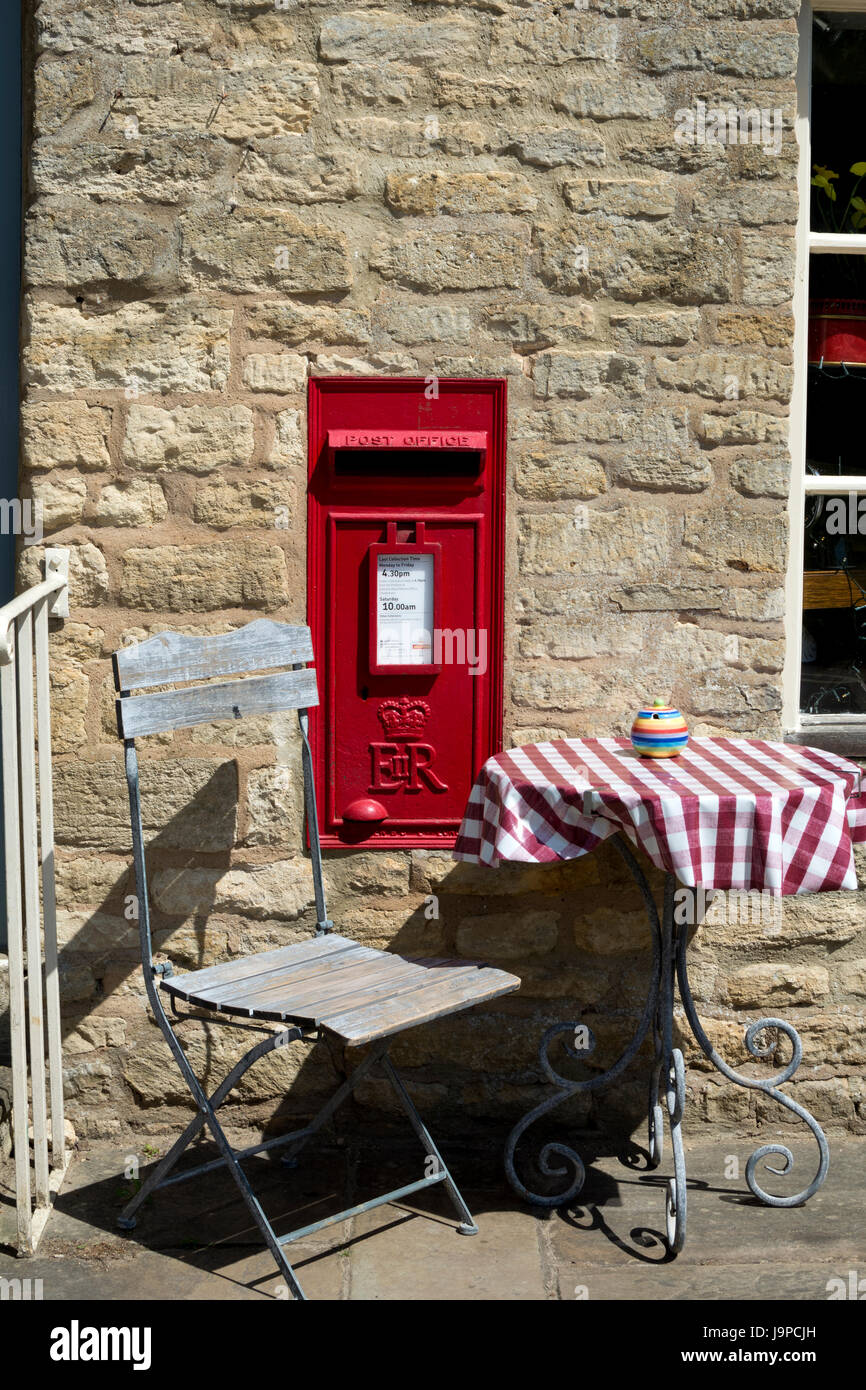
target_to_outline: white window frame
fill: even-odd
[[[791,486],[789,496],[789,532],[790,544],[785,590],[786,661],[783,676],[783,723],[786,733],[793,736],[826,733],[866,742],[866,714],[813,715],[800,712],[803,605],[804,504],[808,494],[840,494],[840,479],[806,474],[806,415],[808,370],[809,254],[849,253],[866,254],[866,235],[812,232],[810,225],[811,193],[811,98],[813,14],[824,11],[866,13],[866,0],[804,0],[799,17],[796,135],[798,143],[798,215],[794,296],[794,377],[790,416]],[[844,491],[866,492],[866,475],[845,476]]]

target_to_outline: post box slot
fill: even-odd
[[[334,450],[334,471],[337,476],[373,476],[434,477],[438,476],[457,477],[474,477],[482,470],[484,450],[448,450],[437,448],[389,449],[347,449],[339,448]]]

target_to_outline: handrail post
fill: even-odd
[[[48,617],[68,615],[68,552],[58,548],[46,552],[46,579],[0,607],[0,724],[10,997],[10,1024],[13,1080],[13,1138],[15,1157],[18,1254],[34,1254],[69,1161],[65,1138],[56,921],[49,667]],[[48,1109],[50,1090],[51,1162],[48,1144]],[[31,1114],[33,1134],[32,1178],[30,1132]]]

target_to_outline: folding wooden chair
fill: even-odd
[[[448,1169],[387,1055],[391,1038],[399,1032],[517,989],[521,981],[502,971],[461,960],[413,960],[363,946],[335,933],[326,910],[306,709],[318,703],[315,673],[303,664],[313,659],[309,629],[260,620],[222,636],[189,637],[167,632],[113,654],[119,736],[124,740],[144,977],[151,1008],[198,1108],[197,1114],[117,1219],[123,1229],[133,1229],[137,1207],[155,1190],[226,1165],[295,1299],[305,1298],[284,1250],[290,1243],[343,1220],[442,1182],[457,1213],[461,1234],[478,1231]],[[317,924],[311,940],[177,976],[170,963],[153,961],[135,738],[145,734],[296,708],[300,726],[305,799]],[[423,1177],[387,1194],[280,1236],[275,1233],[243,1172],[242,1160],[280,1145],[289,1145],[288,1163],[377,1065],[383,1069],[428,1158]],[[215,1114],[249,1066],[274,1049],[297,1041],[312,1042],[330,1038],[351,1048],[370,1044],[368,1053],[310,1123],[303,1128],[242,1150],[233,1150]],[[273,1031],[240,1059],[210,1097],[198,1081],[163,1006],[162,993],[170,996],[174,1018],[229,1022],[242,1018],[271,1024]],[[168,1177],[181,1155],[207,1125],[222,1157]],[[182,689],[131,696],[131,690],[187,682]],[[209,679],[277,668],[279,673],[218,682]],[[201,1016],[177,1011],[182,1002],[208,1012]]]

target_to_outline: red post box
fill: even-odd
[[[322,843],[327,846],[448,847],[453,844],[473,779],[483,761],[501,746],[504,488],[506,384],[504,380],[325,377],[311,380],[309,388],[308,615],[316,654],[321,704],[310,716]]]

